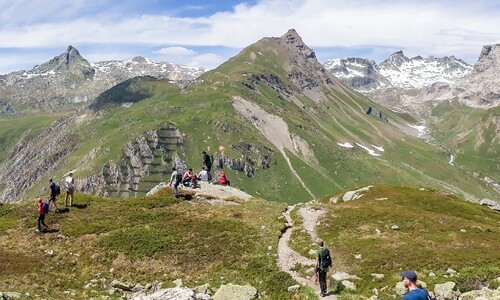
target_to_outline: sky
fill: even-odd
[[[69,45],[76,47],[84,58],[91,62],[107,60],[127,60],[136,56],[193,66],[201,66],[212,69],[236,54],[244,48],[264,37],[281,36],[291,28],[295,28],[306,44],[314,50],[320,62],[333,58],[364,57],[380,62],[396,51],[401,50],[409,57],[433,55],[437,57],[453,55],[471,64],[476,61],[483,45],[500,43],[500,0],[413,0],[255,0],[251,1],[177,0],[0,0],[0,74],[23,69],[29,69],[64,52]]]

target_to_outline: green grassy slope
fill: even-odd
[[[488,208],[431,190],[423,190],[385,185],[373,187],[359,199],[344,203],[341,199],[344,194],[333,194],[323,198],[316,206],[327,211],[317,228],[318,236],[324,239],[332,252],[333,261],[333,271],[345,271],[356,275],[363,280],[356,281],[357,293],[369,296],[373,294],[372,290],[376,288],[380,291],[383,286],[394,287],[400,280],[399,272],[408,269],[416,270],[420,279],[427,283],[429,288],[433,289],[435,283],[443,283],[450,280],[456,282],[461,292],[483,288],[500,276],[500,269],[498,263],[500,259],[500,237],[498,233],[500,222],[500,214]],[[296,229],[294,233],[292,246],[307,257],[311,244],[310,237]],[[389,288],[378,295],[383,299],[390,297],[394,292]],[[447,272],[448,267],[458,271],[459,275],[449,279]],[[380,273],[385,275],[384,279],[374,280],[371,273]],[[295,213],[296,225],[300,223],[300,217]],[[336,198],[340,200],[335,205],[330,200]],[[429,272],[434,272],[437,277],[428,277]],[[400,229],[394,230],[390,228],[396,224]],[[361,260],[354,257],[361,253]]]
[[[433,142],[443,145],[447,148],[449,152],[455,155],[455,165],[459,166],[467,172],[471,174],[476,173],[477,177],[483,178],[486,176],[492,178],[495,182],[500,183],[500,108],[482,109],[476,109],[468,107],[455,103],[442,103],[433,109],[431,116],[431,123],[435,141]]]
[[[0,206],[0,274],[0,285],[3,290],[11,290],[36,295],[41,298],[64,299],[68,297],[65,291],[74,294],[73,299],[86,299],[108,294],[108,289],[113,279],[145,284],[158,280],[166,287],[174,287],[172,281],[181,278],[185,286],[194,287],[208,282],[215,291],[222,283],[252,284],[264,295],[264,299],[312,299],[310,292],[304,289],[297,294],[287,292],[287,287],[296,283],[289,275],[278,270],[276,264],[277,241],[285,224],[279,217],[285,206],[279,203],[257,200],[242,202],[233,200],[240,205],[211,205],[205,202],[177,201],[169,192],[163,191],[155,197],[131,199],[107,199],[81,194],[76,195],[75,205],[67,212],[59,214],[49,213],[46,223],[58,232],[41,234],[35,233],[36,221],[36,207],[32,201]],[[96,278],[100,283],[92,285],[93,292],[83,287]],[[45,252],[50,249],[54,253],[50,256]],[[112,299],[119,299],[121,295],[115,294]],[[188,199],[190,194],[182,194]]]

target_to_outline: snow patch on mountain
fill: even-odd
[[[340,147],[347,148],[353,148],[354,146],[347,142],[348,143],[337,143]]]
[[[380,154],[375,152],[374,150],[367,147],[361,144],[357,143],[355,144],[367,151],[369,155],[376,156],[381,156]]]

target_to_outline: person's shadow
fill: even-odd
[[[49,228],[41,230],[41,233],[54,233],[59,232],[59,229]]]
[[[71,206],[79,209],[84,209],[88,207],[88,204],[74,204]]]
[[[69,208],[65,207],[67,208],[58,209],[55,213],[60,214],[68,213],[70,211]]]

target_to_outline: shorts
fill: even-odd
[[[52,201],[52,202],[56,202],[56,195],[50,195],[49,198],[49,202]]]

